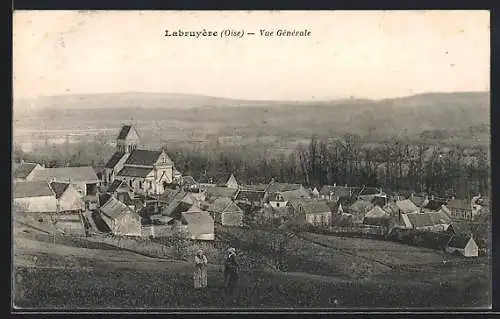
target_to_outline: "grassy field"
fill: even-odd
[[[188,263],[159,260],[119,250],[110,246],[84,246],[76,240],[67,240],[62,237],[54,243],[46,240],[47,235],[28,233],[21,231],[15,233],[14,248],[14,268],[18,282],[15,286],[15,305],[24,308],[34,307],[66,309],[127,308],[259,308],[345,308],[408,307],[412,308],[439,307],[484,307],[490,304],[490,293],[489,265],[483,262],[469,265],[465,268],[445,267],[435,269],[430,277],[428,271],[415,272],[393,271],[388,267],[352,254],[330,256],[328,252],[337,250],[299,239],[305,246],[293,252],[298,258],[297,267],[285,273],[252,269],[242,270],[240,284],[236,293],[230,296],[225,294],[222,287],[223,277],[221,264],[209,264],[209,288],[201,293],[192,289],[192,265]],[[365,263],[366,267],[377,269],[377,275],[367,276],[347,276],[350,267],[359,262]],[[242,240],[242,251],[254,235],[243,236],[243,232],[236,234]],[[363,248],[363,239],[359,241],[349,245]],[[309,257],[309,272],[305,265]],[[364,247],[371,247],[368,242]]]

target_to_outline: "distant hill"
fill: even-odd
[[[309,138],[312,134],[331,136],[348,133],[355,133],[369,138],[395,136],[419,138],[422,133],[438,136],[445,136],[448,141],[458,138],[468,144],[488,144],[490,116],[490,92],[467,92],[463,93],[430,93],[382,100],[352,99],[343,99],[328,101],[263,101],[243,100],[196,95],[176,94],[127,93],[59,96],[45,97],[32,101],[16,101],[14,111],[15,127],[41,129],[45,128],[70,130],[79,128],[86,129],[118,129],[121,124],[132,119],[144,137],[150,135],[165,138],[187,139],[191,134],[200,138],[204,136],[275,136],[293,141],[299,138]],[[30,105],[36,106],[36,112],[30,111]],[[443,135],[436,131],[448,132]]]

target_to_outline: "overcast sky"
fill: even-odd
[[[489,90],[490,40],[488,11],[342,12],[123,12],[15,11],[13,20],[14,98],[76,93],[141,92],[188,93],[248,99],[269,99],[300,100],[342,98],[346,97],[379,98],[402,96],[426,92],[477,91]],[[309,29],[312,36],[305,38],[264,38],[256,35],[230,39],[214,38],[164,38],[164,30],[204,30],[219,30],[226,28],[258,33],[260,29]]]

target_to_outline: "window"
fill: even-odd
[[[129,186],[132,187],[133,187],[133,185],[132,180],[129,180]]]
[[[150,181],[149,184],[149,188],[152,189],[153,187],[152,181]]]
[[[143,184],[142,181],[139,181],[139,188],[142,189],[143,188]]]

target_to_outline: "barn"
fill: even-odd
[[[108,201],[104,205],[100,207],[100,210],[102,218],[109,228],[113,234],[117,235],[128,236],[141,236],[141,217],[136,213],[131,210],[128,206],[114,198],[115,197],[110,197]]]
[[[465,257],[478,257],[478,250],[479,252],[478,246],[472,236],[465,234],[457,234],[450,239],[445,250],[449,253],[459,253]]]
[[[363,222],[363,224],[369,225],[380,226],[388,226],[390,223],[391,217],[389,213],[385,211],[379,206],[377,205],[365,214]]]
[[[181,213],[181,217],[182,223],[186,225],[187,231],[191,239],[200,240],[214,240],[215,238],[214,223],[213,219],[208,212],[202,211],[198,209],[193,208],[186,212]]]
[[[14,204],[18,206],[23,212],[34,213],[55,213],[57,210],[57,200],[54,192],[47,181],[37,181],[33,182],[29,182],[18,182],[14,184]]]
[[[85,210],[85,203],[83,200],[82,196],[72,185],[68,183],[52,182],[50,186],[54,192],[57,200],[57,212],[80,212]]]
[[[231,199],[227,198],[218,198],[209,206],[208,210],[211,214],[216,222],[223,225],[230,226],[242,226],[243,222],[243,213],[242,209],[237,206]]]

